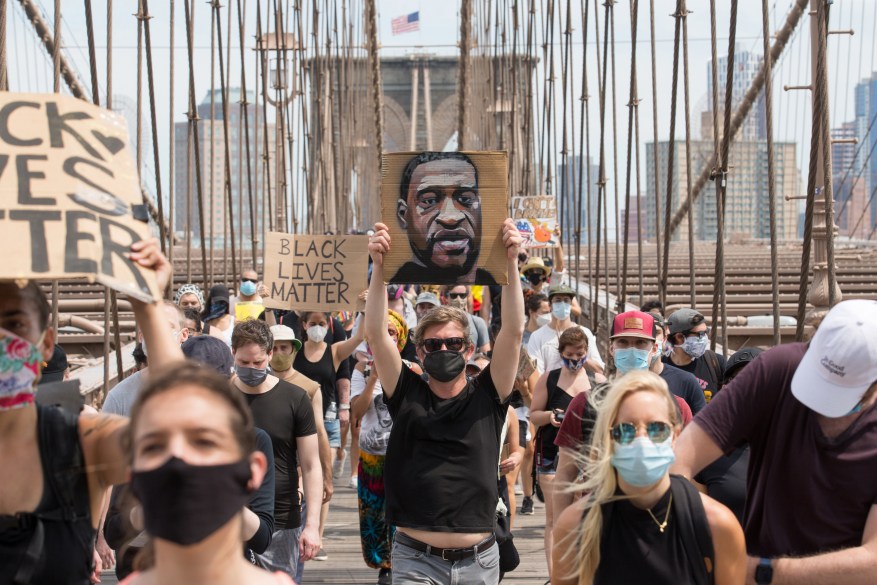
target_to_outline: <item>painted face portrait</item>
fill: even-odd
[[[423,162],[412,161],[414,165],[410,173],[410,180],[403,182],[397,206],[397,217],[402,228],[407,232],[415,264],[429,271],[441,270],[443,280],[456,280],[464,278],[473,272],[479,255],[482,230],[481,199],[478,190],[478,180],[476,166],[464,155],[450,152],[449,156]]]

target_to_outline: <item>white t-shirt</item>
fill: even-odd
[[[377,381],[372,394],[372,400],[362,418],[361,424],[359,444],[361,450],[374,455],[385,455],[392,427],[392,420],[384,400],[383,390],[380,381]],[[353,369],[350,385],[350,393],[351,399],[362,394],[365,387],[365,376],[357,369]]]
[[[561,357],[558,348],[560,334],[550,327],[550,323],[533,332],[530,337],[526,349],[530,356],[534,361],[539,374],[562,367]],[[599,353],[595,336],[589,329],[583,326],[573,324],[577,326],[584,332],[588,339],[588,360],[598,364],[601,368],[605,368],[605,364]]]

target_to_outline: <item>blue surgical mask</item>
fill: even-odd
[[[662,479],[675,459],[675,455],[672,447],[672,437],[659,444],[655,444],[647,437],[638,437],[625,446],[615,442],[611,462],[621,478],[630,485],[637,487],[644,487],[653,485]]]
[[[690,336],[685,338],[685,341],[680,348],[693,359],[697,359],[703,356],[709,344],[709,339],[705,336]]]
[[[849,412],[845,415],[843,416],[847,416],[861,412],[863,410],[863,406],[862,401],[858,402],[854,408]]]
[[[263,383],[267,377],[267,368],[254,368],[235,365],[235,371],[239,379],[248,386],[252,387],[256,387]]]
[[[567,358],[561,356],[561,360],[563,365],[573,372],[576,372],[582,368],[585,364],[587,360],[587,355],[578,360],[571,360]]]
[[[256,284],[252,282],[248,281],[244,281],[241,285],[240,290],[241,294],[245,296],[251,296],[257,293],[257,289]]]
[[[614,361],[617,370],[622,374],[635,370],[647,370],[650,364],[649,355],[649,350],[634,348],[615,349],[614,356]]]
[[[557,319],[562,321],[568,319],[571,313],[571,303],[567,302],[556,302],[551,304],[552,315]]]

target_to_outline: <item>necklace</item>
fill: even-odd
[[[658,526],[660,533],[664,533],[666,527],[668,523],[670,511],[672,506],[673,494],[671,493],[667,506],[667,511],[666,511],[663,523],[659,522],[652,512],[651,509],[647,509],[647,511],[656,525]]]

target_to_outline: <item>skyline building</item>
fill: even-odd
[[[232,209],[236,232],[244,248],[250,248],[252,242],[260,240],[269,196],[273,196],[273,185],[265,185],[263,169],[265,152],[265,131],[264,110],[258,105],[254,94],[250,91],[246,97],[249,135],[249,165],[247,159],[246,129],[243,122],[240,88],[229,88],[229,116],[228,120]],[[228,202],[225,189],[225,134],[221,90],[215,90],[213,116],[211,116],[211,94],[209,90],[197,108],[202,192],[203,197],[205,240],[207,246],[223,247],[228,229]],[[200,247],[201,237],[195,169],[194,148],[190,151],[188,145],[189,122],[174,123],[174,231],[183,239],[191,232],[193,246]],[[275,125],[270,121],[267,125],[268,156],[272,165],[274,160]],[[254,239],[250,211],[250,187],[257,212],[254,218],[256,230]]]
[[[832,143],[831,147],[833,176],[832,181],[835,219],[839,236],[864,239],[868,237],[870,230],[867,214],[863,217],[867,202],[866,178],[862,172],[862,156],[859,144],[848,142],[838,142],[838,140],[849,140],[857,137],[857,121],[844,122],[840,127],[831,130]]]
[[[864,213],[861,223],[865,225],[867,230],[865,237],[877,226],[877,199],[871,198],[877,186],[877,160],[868,154],[873,152],[877,143],[877,95],[877,72],[873,72],[870,78],[863,79],[855,86],[855,135],[861,148],[857,164],[865,165],[865,169],[862,175],[865,179],[863,188],[865,189],[867,212],[864,207],[855,218],[850,217],[855,224]],[[835,193],[836,199],[839,193]],[[871,199],[869,205],[867,199]]]
[[[599,164],[594,164],[590,158],[587,168],[582,167],[583,156],[568,156],[567,164],[561,163],[557,165],[557,174],[555,178],[556,190],[559,195],[557,202],[559,215],[563,211],[568,217],[575,218],[578,207],[578,193],[581,193],[581,211],[578,217],[577,225],[581,226],[580,241],[583,245],[587,245],[590,232],[592,244],[595,236],[597,223],[597,207],[599,171]],[[590,208],[588,204],[588,194],[587,190],[588,174],[590,174]],[[614,221],[614,214],[610,214],[610,220]],[[602,229],[610,229],[607,225]],[[561,222],[562,230],[565,223]]]
[[[762,65],[763,55],[747,51],[740,51],[734,53],[734,72],[732,94],[732,112],[741,103],[747,91],[758,74]],[[759,95],[750,113],[736,136],[736,140],[750,141],[757,140],[766,140],[766,127],[767,121],[765,97],[763,90]],[[728,56],[718,58],[718,103],[720,124],[723,117],[727,77]],[[712,60],[708,60],[706,65],[707,87],[707,111],[711,115],[702,117],[702,134],[705,138],[709,131],[711,136],[712,117],[711,119],[713,90],[712,81]]]

